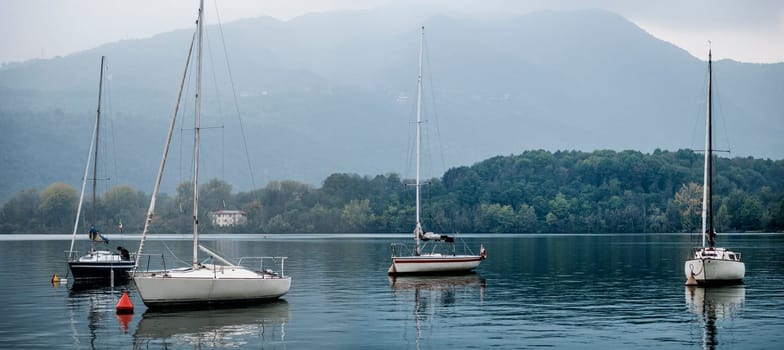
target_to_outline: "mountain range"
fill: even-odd
[[[599,10],[537,12],[513,18],[492,20],[433,16],[421,21],[424,28],[423,118],[425,123],[425,176],[440,176],[447,168],[474,163],[496,155],[515,154],[532,149],[593,151],[599,149],[652,151],[656,149],[702,149],[707,79],[707,57],[695,58],[682,49],[654,37],[619,15]],[[269,180],[288,179],[318,185],[331,173],[383,174],[393,172],[413,176],[412,154],[420,32],[420,25],[373,10],[309,14],[285,22],[265,17],[207,26],[204,57],[203,176],[222,178],[241,190],[262,186]],[[44,187],[56,180],[80,185],[96,110],[100,56],[107,56],[110,78],[105,87],[106,142],[114,180],[150,194],[193,32],[181,29],[145,39],[119,41],[63,57],[6,64],[0,68],[0,203],[19,190]],[[732,156],[784,159],[784,63],[753,64],[722,60],[713,63],[718,148],[730,150]],[[171,193],[179,182],[189,180],[191,123],[185,116],[179,123],[163,190]],[[193,98],[184,97],[183,110],[193,110]],[[185,90],[192,93],[194,77],[190,76]]]

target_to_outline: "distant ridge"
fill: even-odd
[[[704,114],[704,63],[681,49],[652,36],[622,17],[602,10],[546,11],[494,22],[436,16],[425,19],[428,72],[425,82],[427,108],[435,108],[426,128],[440,135],[440,144],[431,144],[433,157],[445,163],[429,171],[434,177],[451,167],[468,164],[500,154],[513,154],[529,149],[567,150],[628,149],[650,152],[656,149],[699,148],[700,123]],[[333,172],[377,174],[404,170],[413,99],[416,84],[417,26],[396,25],[392,16],[382,23],[372,10],[313,14],[287,21],[264,18],[243,20],[222,25],[250,145],[260,157],[252,160],[259,185],[273,179],[292,179],[316,184]],[[144,39],[120,41],[59,58],[13,64],[0,69],[0,154],[5,165],[0,168],[0,202],[15,191],[61,181],[78,184],[87,144],[86,139],[95,107],[95,61],[105,54],[108,58],[117,161],[122,182],[148,192],[151,185],[185,58],[190,30],[179,30]],[[732,156],[784,159],[784,64],[748,64],[724,60],[714,64],[719,104],[717,114],[719,147],[732,148]],[[226,125],[224,131],[207,132],[206,142],[224,143],[224,147],[240,147],[231,128],[235,122],[228,81],[206,81],[205,93],[219,92],[221,104],[205,112],[206,123]],[[223,169],[206,170],[205,176],[224,177],[239,190],[248,190],[250,180],[227,169],[246,166],[243,159],[226,159]],[[208,34],[215,62],[224,61],[214,26]],[[204,155],[207,163],[222,164],[220,152]],[[181,179],[173,179],[164,189],[171,192]]]

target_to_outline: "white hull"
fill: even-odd
[[[693,277],[698,284],[741,283],[745,275],[745,263],[739,260],[733,260],[726,258],[714,258],[696,257],[685,261],[684,272],[687,279]],[[704,250],[699,250],[696,255],[702,254]],[[718,248],[722,253],[726,252],[722,249]]]
[[[291,277],[251,271],[240,266],[206,265],[196,269],[175,270],[155,273],[139,273],[133,278],[143,302],[149,307],[155,307],[177,305],[199,305],[249,302],[275,299],[287,293],[291,284]]]
[[[473,270],[480,264],[482,257],[478,255],[452,255],[430,254],[416,256],[407,256],[393,257],[391,267],[390,265],[389,274],[416,274],[462,272]]]

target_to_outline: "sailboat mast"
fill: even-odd
[[[159,166],[145,222],[139,247],[136,256],[133,272],[134,276],[138,267],[143,253],[144,244],[155,213],[156,203],[165,166],[178,113],[181,100],[182,94],[191,60],[194,43],[196,39],[196,33],[195,31],[190,45],[180,86],[178,93],[173,115],[170,124],[163,152]],[[85,179],[87,174],[87,168],[85,171]],[[82,195],[84,191],[84,186],[83,184]],[[73,242],[72,244],[71,251],[73,250]]]
[[[714,244],[713,234],[714,236],[714,230],[712,200],[712,108],[712,62],[711,51],[709,48],[708,68],[709,78],[708,83],[707,102],[705,147],[704,160],[703,202],[702,211],[702,234],[703,232],[702,243],[704,248],[706,244],[706,238],[708,239],[708,243],[712,248]]]
[[[98,153],[99,145],[99,134],[100,125],[101,103],[102,97],[102,87],[104,67],[105,56],[101,56],[101,70],[99,76],[99,85],[98,100],[96,116],[96,124],[94,156],[92,186],[92,209],[91,226],[96,224],[96,212],[97,204],[96,206],[97,178]],[[93,244],[91,236],[91,247]]]
[[[416,243],[416,255],[420,255],[420,246],[419,237],[422,232],[420,220],[420,179],[421,127],[421,107],[422,85],[423,46],[424,36],[424,25],[421,28],[420,48],[419,57],[419,66],[417,90],[417,110],[416,133],[416,178],[415,182],[416,192],[416,226],[414,232]]]
[[[197,57],[197,70],[195,106],[194,129],[194,149],[193,162],[194,166],[193,181],[193,260],[192,262],[194,267],[198,266],[198,213],[199,181],[198,183],[199,160],[199,144],[201,100],[202,51],[203,47],[203,0],[200,0],[200,4],[197,24],[198,30]]]

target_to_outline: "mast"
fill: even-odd
[[[198,240],[198,208],[199,186],[198,178],[199,164],[199,144],[201,101],[201,85],[203,37],[203,0],[200,0],[200,4],[198,16],[197,29],[198,33],[197,52],[197,70],[195,106],[194,131],[194,149],[193,162],[194,166],[193,179],[193,259],[192,264],[195,269],[198,265]]]
[[[181,82],[178,93],[173,115],[169,127],[166,141],[156,177],[149,207],[147,213],[138,251],[137,252],[133,272],[134,276],[142,256],[145,241],[154,216],[157,198],[159,191],[162,178],[173,133],[175,127],[183,90],[187,76],[188,70],[190,66],[193,48],[196,37],[196,32],[194,32],[189,49]],[[84,184],[82,190],[82,196],[84,191]],[[85,171],[85,179],[87,172],[87,168]],[[73,242],[71,249],[73,251]]]
[[[104,67],[105,56],[101,56],[101,68],[99,78],[99,86],[97,110],[96,115],[94,155],[93,160],[94,161],[93,166],[92,191],[92,207],[91,224],[93,227],[96,223],[96,208],[97,176],[98,157],[99,141],[99,137],[100,133],[98,131],[100,127],[100,118],[102,94],[102,87]],[[91,249],[94,245],[94,241],[92,237],[90,237],[91,245]]]
[[[84,199],[85,191],[89,173],[90,164],[92,160],[92,152],[96,137],[97,131],[97,121],[96,119],[90,140],[91,142],[88,151],[87,161],[85,165],[84,174],[82,178],[82,183],[75,221],[72,234],[72,238],[68,254],[69,261],[73,258],[74,250],[74,246],[78,229]],[[91,246],[92,248],[92,241]]]
[[[416,192],[416,226],[414,232],[416,244],[415,251],[416,256],[420,255],[420,242],[419,237],[423,231],[421,227],[420,218],[420,155],[421,133],[421,106],[422,84],[423,47],[424,35],[424,25],[421,28],[420,48],[419,57],[419,67],[417,89],[417,109],[416,132],[416,178],[415,182]]]
[[[706,125],[705,151],[704,156],[704,169],[702,219],[702,233],[703,231],[702,244],[705,248],[707,238],[709,247],[713,247],[715,243],[714,239],[715,234],[713,218],[712,197],[712,102],[712,64],[711,51],[709,48],[708,67],[709,79],[708,83],[707,102]]]

